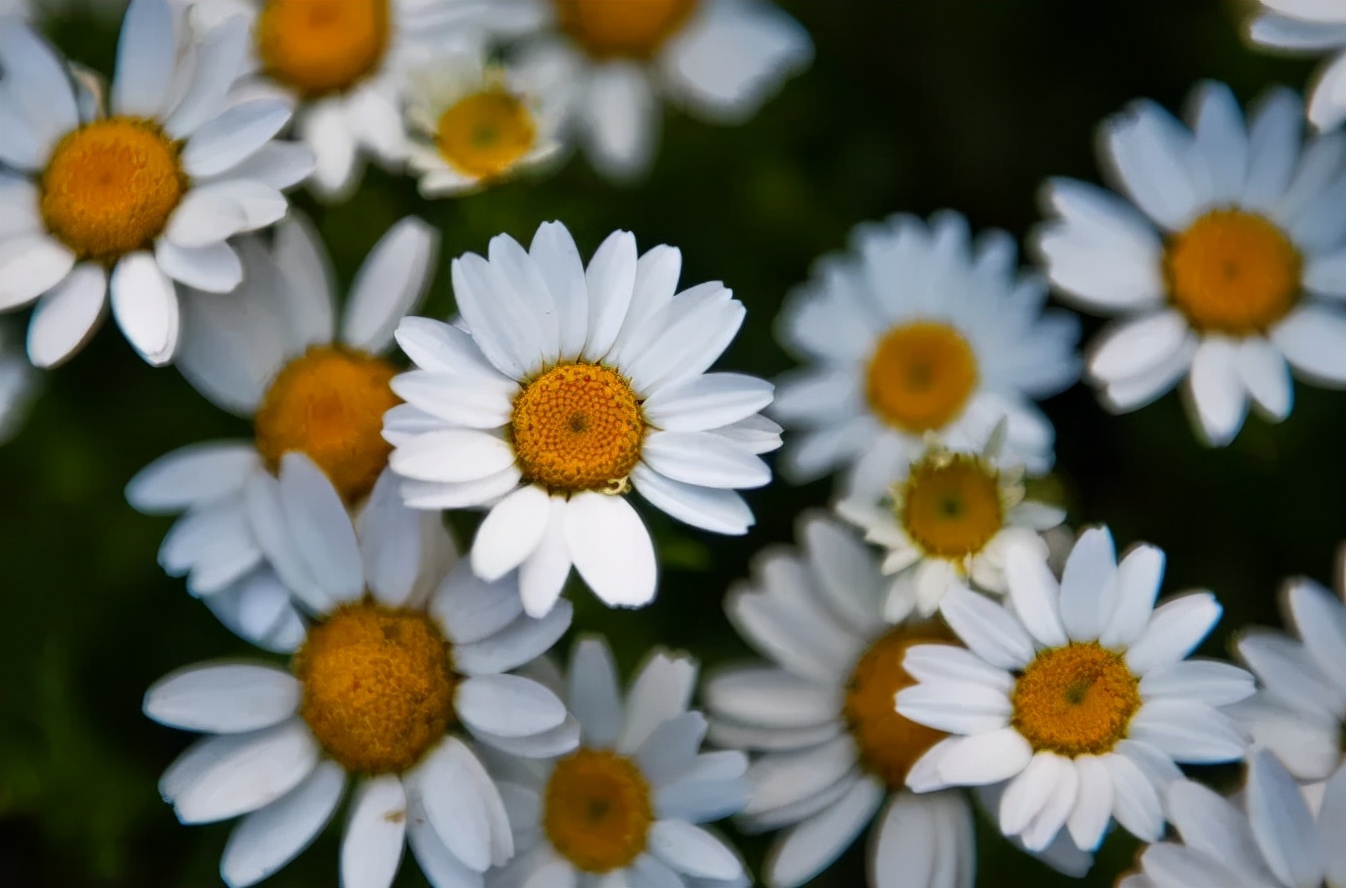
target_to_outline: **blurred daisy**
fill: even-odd
[[[761,0],[645,0],[617,3],[601,0],[518,0],[517,5],[532,5],[551,30],[523,46],[518,58],[521,67],[569,88],[566,100],[576,132],[595,168],[611,178],[630,179],[646,172],[653,158],[661,117],[657,97],[660,93],[704,120],[728,124],[744,122],[778,90],[784,80],[809,65],[813,48],[807,32],[785,12]]]
[[[37,382],[37,375],[22,353],[15,348],[15,343],[4,328],[0,328],[0,444],[16,435],[23,422]]]
[[[229,886],[251,885],[269,876],[301,852],[321,831],[337,808],[349,777],[354,786],[340,857],[342,885],[390,886],[407,840],[434,883],[469,882],[513,856],[513,839],[500,791],[454,727],[460,725],[479,742],[509,747],[550,736],[573,748],[579,733],[560,699],[536,681],[507,673],[545,652],[570,625],[570,609],[563,605],[542,621],[521,614],[513,578],[487,585],[461,563],[432,585],[426,599],[406,580],[416,567],[390,555],[400,544],[397,512],[373,513],[358,540],[341,502],[320,470],[301,454],[288,454],[279,480],[267,479],[277,516],[284,509],[291,524],[276,521],[269,538],[304,582],[291,588],[318,617],[298,639],[289,671],[265,664],[228,662],[195,665],[161,679],[145,694],[145,714],[163,724],[212,735],[188,748],[165,772],[158,788],[183,823],[208,823],[246,814],[229,837],[221,862],[221,876]]]
[[[1228,87],[1208,81],[1193,94],[1190,131],[1154,103],[1142,101],[1102,126],[1104,161],[1135,206],[1098,187],[1071,180],[1053,180],[1044,188],[1044,203],[1057,217],[1040,228],[1035,237],[1052,281],[1068,300],[1099,313],[1127,315],[1096,341],[1088,360],[1088,373],[1108,408],[1122,413],[1150,403],[1185,377],[1189,413],[1202,437],[1214,447],[1230,443],[1242,425],[1250,400],[1273,422],[1288,416],[1293,400],[1290,367],[1306,380],[1332,387],[1346,387],[1346,200],[1345,133],[1311,139],[1301,152],[1301,104],[1294,94],[1280,89],[1267,96],[1247,125]]]
[[[770,470],[757,455],[779,446],[778,427],[756,414],[771,401],[772,385],[741,374],[705,372],[735,336],[746,310],[719,281],[701,284],[675,294],[682,259],[677,249],[659,245],[638,258],[634,236],[616,231],[600,246],[586,270],[565,226],[548,222],[539,228],[528,252],[506,234],[491,239],[488,259],[469,252],[452,263],[453,287],[463,321],[457,326],[414,317],[401,322],[396,340],[419,369],[393,379],[393,390],[408,403],[388,413],[384,436],[395,445],[389,465],[406,480],[402,488],[408,504],[418,508],[489,507],[471,550],[473,569],[490,581],[518,567],[526,612],[542,616],[554,605],[573,564],[594,593],[611,606],[638,607],[650,602],[656,589],[656,563],[649,533],[625,495],[633,488],[653,505],[685,523],[719,533],[744,534],[754,518],[736,488],[760,487],[770,481]]]
[[[597,887],[614,885],[719,888],[749,885],[742,863],[731,846],[697,824],[719,819],[739,810],[746,800],[745,755],[731,751],[697,753],[706,730],[706,719],[688,706],[698,671],[693,660],[657,652],[649,658],[622,699],[610,650],[602,639],[585,639],[574,648],[563,698],[583,729],[579,748],[564,756],[531,762],[502,762],[500,785],[515,833],[517,857],[505,867],[487,874],[486,884],[492,888],[515,888],[520,885]]]
[[[0,17],[11,16],[21,18],[28,18],[31,13],[29,0],[0,0]]]
[[[1333,129],[1346,120],[1346,9],[1331,3],[1319,3],[1312,0],[1260,0],[1261,11],[1249,24],[1248,34],[1252,42],[1265,47],[1296,53],[1335,53],[1318,73],[1310,97],[1307,118],[1321,131]]]
[[[397,369],[382,355],[391,347],[395,325],[422,300],[432,273],[438,236],[425,222],[409,217],[394,225],[374,247],[356,275],[338,327],[331,273],[320,243],[307,224],[292,216],[278,226],[273,248],[251,238],[237,243],[249,271],[244,284],[226,300],[188,290],[183,301],[183,347],[177,366],[199,391],[223,409],[253,419],[254,439],[201,442],[173,451],[142,470],[126,487],[131,506],[148,514],[186,513],[170,530],[159,552],[160,563],[171,576],[187,575],[191,594],[209,596],[231,586],[265,561],[266,540],[261,538],[252,489],[275,472],[286,452],[303,452],[321,468],[349,507],[360,506],[385,471],[391,447],[381,437],[384,412],[400,402],[388,385]]]
[[[1015,276],[1015,244],[1004,232],[989,230],[970,245],[966,219],[947,210],[933,215],[929,225],[909,215],[894,216],[885,223],[859,225],[851,234],[851,253],[823,257],[814,268],[814,280],[791,293],[776,325],[779,340],[809,364],[781,378],[773,415],[798,435],[783,454],[782,472],[799,483],[845,466],[869,478],[921,451],[926,433],[936,433],[952,448],[971,451],[985,443],[996,424],[1005,419],[1007,452],[1037,472],[1052,464],[1054,432],[1049,421],[1030,401],[1057,393],[1076,380],[1078,323],[1072,315],[1041,311],[1046,291],[1036,278]]]
[[[170,6],[158,0],[135,0],[123,21],[109,117],[83,81],[76,82],[50,47],[17,20],[0,24],[0,118],[6,121],[0,160],[18,173],[0,178],[0,311],[21,307],[40,298],[29,325],[28,350],[32,363],[46,368],[65,360],[85,343],[103,316],[108,291],[114,316],[131,345],[152,365],[171,362],[179,340],[179,305],[174,280],[217,294],[235,289],[243,275],[239,260],[226,240],[239,232],[263,228],[284,216],[289,205],[281,190],[305,177],[313,163],[305,149],[271,141],[291,118],[286,103],[272,98],[230,99],[228,89],[241,67],[242,33],[228,27],[199,42],[183,40]]]
[[[918,682],[897,694],[897,710],[908,719],[953,734],[934,747],[912,768],[907,784],[920,791],[955,785],[984,785],[1010,780],[999,807],[999,827],[1006,836],[1018,836],[1029,849],[1045,848],[1064,827],[1081,850],[1095,850],[1112,818],[1143,840],[1157,841],[1163,830],[1162,789],[1180,774],[1174,762],[1211,763],[1242,759],[1249,739],[1221,708],[1253,693],[1252,676],[1229,663],[1185,660],[1218,620],[1221,610],[1210,592],[1187,594],[1154,608],[1163,568],[1162,551],[1138,545],[1118,564],[1107,528],[1085,530],[1070,554],[1059,585],[1038,553],[1016,549],[1007,552],[1005,568],[1010,608],[961,587],[950,591],[941,604],[941,613],[967,648],[924,646],[912,647],[903,664]]]

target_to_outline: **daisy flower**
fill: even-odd
[[[426,586],[407,581],[419,568],[400,557],[404,527],[399,510],[375,510],[357,535],[332,485],[304,454],[287,454],[279,480],[268,478],[265,493],[277,518],[268,536],[289,572],[303,579],[291,589],[315,615],[295,644],[289,670],[263,663],[231,662],[201,664],[170,674],[145,693],[144,712],[160,723],[209,735],[188,748],[165,772],[158,788],[183,823],[207,823],[244,815],[225,845],[220,872],[228,886],[251,885],[271,875],[308,846],[335,812],[348,782],[354,784],[340,856],[342,885],[389,886],[397,870],[405,839],[435,884],[480,882],[479,874],[513,856],[513,838],[500,792],[457,726],[481,743],[513,749],[570,749],[578,741],[578,728],[557,696],[535,681],[508,673],[545,652],[570,625],[568,604],[539,621],[522,614],[513,577],[485,584],[461,562]]]
[[[864,530],[866,540],[886,550],[881,572],[891,576],[882,608],[887,621],[899,622],[915,609],[923,618],[933,615],[947,589],[970,580],[985,591],[1005,592],[1004,561],[1008,547],[1029,547],[1045,560],[1049,548],[1039,533],[1059,525],[1066,515],[1063,509],[1025,498],[1023,466],[1000,455],[1004,424],[995,430],[981,452],[959,452],[933,440],[916,459],[904,459],[878,479],[863,480],[835,505],[839,515]]]
[[[1313,138],[1301,149],[1301,104],[1288,90],[1273,91],[1256,109],[1247,125],[1229,87],[1208,81],[1194,91],[1190,130],[1153,103],[1142,101],[1102,126],[1103,157],[1132,204],[1096,186],[1071,180],[1051,180],[1042,193],[1047,210],[1057,216],[1036,232],[1036,243],[1053,283],[1066,299],[1097,313],[1126,315],[1094,343],[1086,369],[1109,410],[1128,412],[1151,402],[1184,378],[1188,411],[1200,435],[1214,447],[1230,443],[1242,425],[1250,401],[1273,422],[1288,416],[1292,405],[1291,366],[1304,379],[1331,387],[1346,387],[1346,207],[1345,133]]]
[[[425,222],[409,217],[391,227],[358,270],[338,326],[330,269],[320,243],[307,224],[292,216],[278,226],[273,248],[246,238],[237,245],[249,269],[244,285],[226,300],[188,291],[184,300],[183,347],[177,366],[199,391],[220,407],[253,420],[254,439],[196,442],[165,455],[141,471],[127,486],[126,496],[132,507],[149,514],[184,514],[168,533],[158,555],[161,565],[173,576],[187,575],[189,592],[204,597],[224,590],[264,563],[266,542],[259,534],[252,489],[275,472],[286,452],[304,452],[322,469],[345,502],[354,508],[364,501],[386,468],[390,447],[381,436],[383,413],[400,402],[388,385],[397,370],[386,357],[396,324],[423,299],[432,271],[438,236]]]
[[[791,292],[777,322],[777,336],[786,347],[809,364],[782,377],[772,415],[798,434],[783,454],[782,471],[794,482],[804,482],[846,466],[867,477],[920,452],[928,433],[935,433],[954,449],[980,448],[998,422],[1005,419],[1007,451],[1037,472],[1051,465],[1055,430],[1031,401],[1063,390],[1077,378],[1078,319],[1063,313],[1041,311],[1046,291],[1036,278],[1016,276],[1016,249],[1004,232],[989,230],[970,245],[966,219],[948,210],[934,215],[928,224],[906,214],[853,229],[849,254],[824,256],[815,266],[813,280]]]
[[[1207,763],[1242,759],[1249,739],[1221,707],[1253,693],[1252,676],[1228,663],[1185,659],[1216,623],[1222,610],[1209,592],[1191,593],[1153,607],[1163,571],[1163,552],[1148,545],[1137,546],[1118,564],[1107,528],[1085,530],[1069,555],[1059,584],[1037,552],[1015,549],[1007,553],[1005,568],[1010,608],[961,587],[945,595],[940,611],[967,649],[944,645],[911,647],[903,664],[917,682],[897,694],[897,711],[911,720],[953,734],[929,750],[911,770],[907,784],[920,792],[952,785],[984,785],[1010,780],[999,807],[999,827],[1006,836],[1018,836],[1029,849],[1043,849],[1064,827],[1079,849],[1095,850],[1112,818],[1141,839],[1157,841],[1163,828],[1162,789],[1180,774],[1174,762]]]
[[[1296,53],[1335,53],[1318,73],[1309,100],[1308,119],[1321,131],[1334,129],[1346,119],[1346,10],[1330,2],[1320,3],[1313,0],[1260,0],[1260,12],[1249,24],[1248,35],[1252,42],[1265,47]]]
[[[1168,816],[1182,839],[1150,845],[1140,857],[1140,872],[1121,879],[1117,888],[1340,888],[1346,885],[1346,796],[1346,767],[1339,768],[1328,784],[1326,794],[1318,807],[1308,802],[1292,776],[1272,753],[1262,750],[1250,755],[1245,786],[1237,799],[1226,799],[1198,783],[1184,780],[1173,784],[1167,795]]]
[[[560,223],[544,223],[527,251],[506,234],[491,239],[488,259],[470,252],[452,263],[453,286],[462,321],[458,326],[412,317],[398,326],[397,341],[419,369],[393,379],[393,390],[408,403],[388,413],[384,435],[394,446],[389,465],[402,477],[405,500],[414,508],[490,508],[471,549],[472,566],[489,581],[517,567],[526,611],[544,615],[556,601],[573,564],[590,588],[609,606],[638,607],[652,600],[657,579],[651,536],[625,495],[633,488],[654,506],[693,526],[720,533],[744,534],[754,518],[736,488],[760,487],[770,481],[770,470],[757,454],[779,446],[778,427],[757,415],[773,396],[770,383],[742,374],[705,372],[734,338],[746,311],[720,282],[703,283],[675,294],[682,259],[677,249],[659,245],[638,258],[634,236],[619,230],[603,241],[586,270],[568,231]]]
[[[517,857],[503,868],[487,873],[488,888],[516,888],[521,885],[598,887],[615,885],[720,888],[749,885],[742,863],[732,847],[697,824],[719,819],[740,810],[746,798],[746,756],[732,751],[697,753],[708,724],[702,713],[687,709],[697,675],[697,664],[685,657],[655,653],[638,672],[623,700],[610,649],[601,639],[585,639],[574,647],[563,695],[582,730],[580,747],[565,755],[532,761],[504,761],[499,764],[501,790],[515,831]]]
[[[77,84],[52,49],[18,20],[0,23],[0,118],[6,121],[0,144],[0,162],[15,170],[0,176],[0,312],[38,301],[29,325],[28,352],[33,363],[44,368],[62,362],[82,346],[102,318],[109,290],[112,312],[127,339],[146,361],[160,366],[172,360],[179,340],[179,303],[174,281],[219,294],[236,288],[243,275],[239,259],[226,240],[236,234],[268,226],[284,216],[289,205],[281,190],[307,176],[313,161],[304,148],[271,141],[292,116],[284,101],[264,97],[231,99],[227,92],[241,67],[242,33],[228,27],[200,41],[187,40],[169,5],[159,0],[134,0],[123,21],[109,116],[86,87]]]
[[[521,68],[545,73],[550,81],[568,86],[566,100],[573,128],[596,169],[613,179],[630,179],[646,173],[653,157],[662,115],[656,98],[660,93],[702,119],[725,124],[740,123],[752,116],[788,77],[804,69],[812,61],[812,44],[806,31],[786,13],[763,0],[644,0],[620,4],[603,0],[519,0],[535,8],[546,31],[521,48],[518,58]]]
[[[4,443],[17,433],[24,419],[37,382],[37,376],[30,364],[14,346],[12,339],[6,335],[6,330],[0,327],[0,443]]]

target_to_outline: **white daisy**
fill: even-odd
[[[1029,400],[1057,393],[1077,379],[1078,320],[1064,313],[1041,311],[1046,292],[1038,279],[1016,275],[1016,250],[1008,234],[991,229],[970,245],[966,219],[947,210],[932,216],[929,225],[907,214],[853,229],[849,254],[824,256],[814,268],[814,279],[791,293],[777,322],[777,337],[809,365],[781,377],[772,415],[798,434],[783,454],[782,471],[798,483],[848,465],[868,478],[921,451],[926,433],[936,433],[952,448],[969,451],[980,447],[1003,418],[1007,423],[1007,451],[1036,472],[1052,463],[1054,432],[1049,421]]]
[[[1112,818],[1143,840],[1158,840],[1163,824],[1161,789],[1180,774],[1174,762],[1207,763],[1241,760],[1249,741],[1245,734],[1221,708],[1253,693],[1252,676],[1228,663],[1185,659],[1216,623],[1222,610],[1208,591],[1186,594],[1154,608],[1163,568],[1163,552],[1148,545],[1137,546],[1118,564],[1107,528],[1085,530],[1070,554],[1059,584],[1038,553],[1013,548],[1006,556],[1009,608],[961,587],[945,595],[940,611],[967,647],[919,646],[909,650],[903,664],[918,683],[897,693],[897,711],[912,720],[954,735],[936,745],[910,770],[908,785],[920,792],[952,785],[985,785],[1010,780],[999,808],[999,829],[1033,849],[1046,847],[1064,826],[1080,849],[1095,850]]]
[[[595,168],[611,178],[629,179],[643,174],[652,162],[661,121],[659,94],[707,121],[730,124],[744,121],[778,90],[785,79],[807,67],[814,51],[807,32],[785,12],[762,0],[644,0],[619,4],[605,0],[512,0],[516,6],[533,7],[548,30],[520,49],[519,65],[567,88],[566,102],[574,129]]]
[[[384,411],[400,402],[388,385],[397,368],[381,355],[391,347],[395,325],[423,299],[432,271],[438,235],[419,219],[407,218],[393,226],[375,246],[356,275],[338,327],[330,269],[318,239],[304,222],[292,216],[278,226],[273,247],[245,238],[237,244],[249,270],[244,285],[226,299],[189,291],[184,297],[183,344],[177,367],[199,390],[220,407],[254,420],[255,438],[194,443],[165,455],[141,471],[126,487],[130,505],[148,514],[185,513],[166,536],[158,557],[169,574],[188,577],[188,589],[193,595],[212,596],[232,587],[265,561],[267,543],[259,530],[253,487],[270,478],[287,452],[304,452],[323,469],[349,507],[359,506],[385,471],[391,447],[380,437]]]
[[[109,289],[113,314],[131,344],[150,364],[164,364],[173,359],[179,340],[179,305],[174,280],[218,294],[235,289],[243,274],[238,258],[226,240],[237,233],[266,227],[284,216],[289,205],[281,191],[306,176],[313,159],[303,147],[271,141],[291,118],[286,103],[271,98],[231,98],[227,91],[240,70],[243,34],[236,28],[224,28],[201,41],[187,40],[171,6],[159,0],[135,0],[123,21],[109,117],[81,80],[76,82],[50,47],[17,20],[0,24],[0,118],[6,121],[0,141],[0,160],[16,172],[0,175],[0,310],[12,310],[40,298],[29,325],[28,352],[34,364],[45,367],[60,363],[83,345],[103,316]]]
[[[516,888],[521,885],[605,888],[621,885],[714,888],[749,885],[742,862],[730,845],[698,825],[738,812],[746,798],[746,757],[740,751],[698,752],[707,724],[703,714],[687,709],[698,671],[694,660],[655,652],[637,674],[623,700],[610,650],[602,639],[587,639],[574,646],[568,675],[560,692],[583,730],[580,746],[573,753],[540,761],[499,761],[500,786],[515,834],[517,857],[503,868],[487,873],[488,888]]]
[[[625,495],[632,487],[656,507],[687,523],[719,533],[744,534],[754,518],[736,488],[760,487],[770,481],[770,470],[757,455],[779,445],[778,427],[756,413],[771,401],[772,385],[741,374],[705,372],[735,336],[746,310],[720,282],[703,283],[675,294],[682,259],[677,249],[659,245],[638,258],[635,238],[616,231],[600,246],[586,270],[565,226],[548,222],[539,228],[528,252],[506,234],[491,239],[488,260],[470,252],[452,263],[453,285],[462,320],[458,326],[413,317],[401,322],[396,340],[419,369],[394,378],[393,389],[408,402],[387,416],[384,435],[394,446],[389,465],[402,477],[407,504],[420,508],[489,507],[471,552],[473,568],[488,581],[518,567],[526,612],[544,615],[556,600],[573,564],[594,593],[611,606],[637,607],[648,603],[655,593],[656,567],[650,535]]]
[[[997,427],[980,453],[955,451],[934,440],[914,459],[903,457],[891,470],[873,479],[857,478],[855,486],[834,506],[839,514],[865,531],[865,539],[885,549],[882,572],[891,576],[883,605],[885,619],[898,623],[914,610],[924,617],[932,616],[947,589],[970,580],[989,592],[1004,593],[1004,558],[1009,546],[1029,547],[1045,560],[1049,548],[1039,532],[1058,526],[1065,518],[1064,509],[1025,498],[1022,464],[1000,455],[1004,425]]]
[[[1248,34],[1251,41],[1262,46],[1294,53],[1333,53],[1332,57],[1317,74],[1310,96],[1307,118],[1322,131],[1333,129],[1346,120],[1346,9],[1327,0],[1260,0],[1260,13],[1249,23]]]
[[[480,884],[480,873],[512,857],[513,840],[500,791],[454,727],[461,724],[476,741],[505,748],[571,749],[578,741],[578,726],[552,691],[530,679],[507,673],[545,652],[570,626],[570,609],[563,604],[541,621],[522,614],[513,577],[488,585],[461,563],[446,573],[442,564],[428,585],[408,581],[431,564],[406,563],[401,509],[368,510],[358,538],[336,493],[306,456],[287,454],[279,481],[269,479],[267,495],[278,518],[268,537],[285,555],[282,563],[302,581],[291,589],[318,616],[296,640],[289,670],[262,663],[206,663],[173,673],[149,688],[144,703],[145,714],[164,724],[212,735],[191,746],[165,771],[158,788],[183,823],[207,823],[246,814],[227,840],[220,871],[229,886],[252,885],[281,868],[313,840],[337,808],[350,774],[355,784],[340,855],[343,885],[390,886],[408,838],[423,869],[435,884]]]
[[[1346,882],[1346,767],[1339,768],[1332,778],[1320,806],[1312,806],[1280,761],[1266,750],[1250,755],[1245,788],[1237,799],[1225,799],[1203,785],[1185,780],[1174,783],[1167,793],[1168,816],[1182,839],[1151,845],[1140,857],[1140,872],[1120,880],[1119,888],[1344,888]]]
[[[1248,125],[1228,87],[1208,81],[1193,92],[1189,130],[1156,104],[1143,101],[1102,125],[1103,160],[1135,206],[1098,187],[1073,180],[1051,180],[1042,192],[1046,208],[1058,216],[1036,231],[1036,243],[1053,282],[1068,300],[1098,313],[1126,315],[1096,341],[1088,360],[1088,373],[1108,408],[1121,413],[1146,405],[1184,379],[1189,412],[1200,434],[1214,447],[1229,443],[1241,427],[1250,401],[1273,422],[1288,416],[1293,400],[1290,367],[1306,380],[1332,387],[1346,386],[1346,179],[1346,133],[1313,138],[1301,149],[1301,103],[1289,90],[1273,91],[1254,111]]]
[[[29,0],[0,0],[0,17],[5,17],[10,16],[20,18],[28,18],[31,14]]]
[[[6,329],[0,328],[0,443],[7,441],[19,431],[38,382],[37,375],[20,350],[16,350],[14,340],[6,334]]]

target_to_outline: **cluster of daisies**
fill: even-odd
[[[1053,462],[1054,428],[1036,404],[1086,376],[1110,410],[1135,410],[1182,382],[1196,431],[1214,446],[1234,439],[1250,406],[1276,420],[1292,410],[1292,371],[1310,383],[1346,387],[1346,139],[1342,62],[1324,72],[1307,114],[1293,92],[1270,92],[1247,117],[1223,84],[1198,86],[1187,124],[1145,101],[1103,124],[1102,160],[1122,194],[1073,180],[1050,180],[1033,246],[1044,274],[1025,273],[1005,232],[972,233],[956,212],[866,224],[785,301],[777,334],[802,365],[776,382],[713,368],[745,320],[745,308],[720,281],[681,286],[681,252],[615,231],[586,259],[562,223],[543,223],[526,246],[504,234],[450,264],[457,316],[444,321],[415,316],[437,267],[438,233],[411,217],[381,235],[341,300],[322,244],[285,195],[301,183],[333,201],[351,193],[367,160],[415,175],[426,198],[465,194],[581,147],[601,173],[631,179],[652,162],[661,95],[711,120],[742,120],[811,57],[809,38],[789,16],[758,0],[131,0],[110,84],[64,59],[18,16],[0,18],[0,311],[30,306],[26,357],[0,362],[0,401],[17,403],[34,366],[56,367],[86,344],[107,311],[146,362],[173,365],[206,399],[252,422],[253,438],[193,443],[147,465],[125,490],[139,512],[177,516],[158,561],[237,635],[276,658],[194,664],[162,678],[144,696],[149,718],[202,736],[168,767],[158,788],[184,824],[238,819],[220,859],[226,885],[254,885],[299,855],[344,807],[341,884],[387,888],[409,848],[434,886],[660,888],[748,885],[751,875],[733,845],[706,824],[732,816],[744,832],[780,830],[759,876],[773,888],[797,887],[828,867],[869,823],[871,885],[971,886],[977,808],[1028,853],[1076,876],[1115,827],[1148,843],[1127,886],[1346,885],[1346,602],[1306,579],[1284,592],[1295,633],[1246,633],[1235,664],[1191,657],[1222,615],[1208,590],[1161,598],[1164,552],[1142,543],[1120,553],[1107,527],[1069,532],[1062,507],[1029,494]],[[699,676],[691,656],[654,650],[625,689],[603,639],[578,639],[564,668],[551,653],[573,622],[565,590],[583,585],[609,607],[640,608],[656,596],[659,560],[642,512],[652,508],[704,532],[746,534],[755,519],[740,491],[766,485],[784,431],[781,471],[795,483],[835,474],[834,508],[799,517],[799,548],[769,548],[725,599],[726,616],[764,660]],[[1316,0],[1267,0],[1253,38],[1295,49],[1346,45],[1346,12]],[[1246,785],[1229,799],[1186,779],[1179,767],[1248,759]],[[1079,361],[1077,317],[1045,306],[1049,285],[1065,303],[1121,317]],[[446,529],[444,511],[484,512],[465,552]]]

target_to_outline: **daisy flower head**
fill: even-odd
[[[1286,418],[1292,407],[1291,367],[1305,380],[1331,387],[1346,386],[1346,186],[1346,132],[1311,138],[1301,146],[1301,101],[1289,90],[1272,91],[1253,111],[1247,123],[1228,86],[1207,81],[1193,92],[1188,127],[1151,102],[1142,100],[1101,127],[1101,154],[1128,201],[1096,186],[1072,180],[1051,180],[1043,190],[1044,205],[1055,217],[1036,231],[1036,244],[1053,283],[1065,299],[1094,312],[1123,316],[1093,344],[1086,371],[1108,409],[1124,413],[1148,404],[1185,378],[1184,397],[1197,432],[1213,447],[1228,444],[1241,428],[1250,402],[1272,422]]]
[[[610,649],[604,640],[589,637],[576,644],[560,692],[581,727],[581,742],[575,751],[531,761],[500,760],[498,773],[515,834],[517,856],[509,864],[486,875],[487,888],[564,885],[592,888],[613,885],[718,888],[746,888],[749,880],[733,847],[699,825],[739,811],[746,799],[746,755],[737,751],[698,752],[708,725],[703,714],[688,708],[698,671],[694,660],[656,651],[639,671],[623,696]]]
[[[565,602],[540,621],[522,614],[514,576],[489,584],[477,578],[463,562],[430,558],[407,563],[403,508],[368,508],[357,530],[324,474],[303,453],[286,454],[279,479],[268,478],[262,492],[276,518],[266,538],[278,549],[276,569],[309,615],[291,641],[289,670],[265,663],[205,663],[173,673],[153,685],[145,695],[144,712],[159,723],[210,735],[188,748],[163,774],[159,789],[184,824],[214,822],[243,815],[224,848],[220,873],[228,886],[250,885],[271,875],[304,849],[328,823],[349,783],[354,786],[341,849],[342,885],[390,886],[406,840],[435,884],[480,882],[480,873],[511,858],[515,846],[500,791],[464,738],[511,750],[574,748],[579,732],[558,696],[531,679],[510,673],[546,651],[569,628],[570,610]]]
[[[1042,311],[1046,291],[1038,279],[1016,274],[1016,250],[1011,237],[992,229],[971,242],[967,222],[960,214],[945,210],[925,222],[904,214],[853,229],[849,253],[826,256],[816,264],[812,280],[791,293],[777,322],[777,338],[808,365],[781,377],[772,415],[798,435],[784,452],[782,471],[795,482],[808,481],[845,466],[867,478],[923,450],[926,434],[935,433],[952,448],[973,450],[983,445],[998,422],[1006,422],[1006,450],[1035,471],[1047,470],[1053,460],[1054,429],[1030,399],[1052,396],[1073,383],[1078,374],[1078,319],[1063,313]]]
[[[489,508],[472,545],[472,566],[489,581],[517,567],[527,613],[545,615],[559,596],[572,564],[597,596],[611,606],[640,607],[653,599],[657,566],[649,533],[625,495],[632,489],[670,516],[707,531],[744,534],[754,518],[736,488],[760,487],[770,481],[770,470],[758,455],[779,446],[779,427],[757,414],[772,398],[772,385],[753,376],[706,371],[729,344],[744,319],[745,309],[720,282],[703,283],[676,293],[682,258],[678,249],[660,245],[639,256],[631,233],[616,231],[603,242],[586,269],[571,236],[561,223],[543,223],[527,251],[506,234],[491,239],[488,259],[469,252],[452,263],[453,287],[462,320],[456,325],[409,317],[398,327],[397,340],[418,369],[394,378],[392,388],[407,403],[387,414],[384,435],[394,445],[389,466],[404,479],[402,490],[409,506],[428,509]]]
[[[112,312],[128,341],[146,361],[159,366],[172,360],[179,342],[179,303],[175,281],[218,294],[233,290],[243,277],[239,259],[227,240],[236,234],[265,227],[284,217],[289,204],[281,191],[308,175],[313,159],[304,148],[272,141],[292,115],[283,100],[231,96],[228,89],[241,69],[241,32],[228,27],[197,41],[170,4],[157,0],[134,0],[123,21],[108,114],[84,80],[75,80],[51,47],[16,19],[0,23],[0,117],[7,121],[0,159],[12,172],[0,173],[0,211],[7,221],[0,230],[0,312],[38,301],[30,319],[27,348],[33,364],[47,368],[66,360],[86,342],[103,316],[109,291]]]
[[[1248,37],[1255,44],[1275,50],[1299,54],[1329,53],[1333,56],[1318,73],[1310,94],[1307,117],[1318,129],[1324,131],[1335,128],[1346,120],[1346,11],[1333,3],[1320,3],[1313,0],[1259,0],[1259,13],[1249,22]]]
[[[918,682],[897,694],[897,711],[918,723],[950,733],[913,767],[907,783],[919,792],[951,785],[985,785],[1010,780],[999,805],[999,828],[1031,849],[1045,848],[1064,827],[1080,850],[1095,850],[1112,818],[1142,840],[1157,841],[1163,828],[1162,789],[1180,774],[1175,763],[1214,763],[1242,759],[1249,738],[1222,708],[1253,693],[1252,676],[1230,663],[1185,659],[1217,622],[1222,610],[1210,592],[1191,592],[1154,607],[1163,569],[1163,552],[1149,545],[1136,546],[1118,563],[1110,531],[1094,527],[1081,534],[1058,582],[1038,553],[1014,548],[1006,555],[1007,607],[962,587],[948,592],[940,611],[967,649],[938,646],[913,647],[903,664]]]

